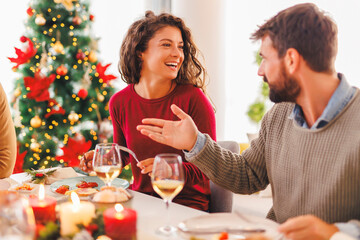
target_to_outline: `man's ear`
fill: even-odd
[[[292,74],[299,68],[300,63],[300,59],[301,57],[299,53],[296,49],[292,48],[289,48],[286,52],[284,59],[285,65],[286,66],[289,73]]]

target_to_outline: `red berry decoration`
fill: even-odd
[[[30,6],[26,11],[29,16],[31,17],[34,13],[33,14],[33,10]]]
[[[82,98],[80,99],[85,99],[87,96],[88,95],[88,91],[85,89],[80,89],[77,95],[78,95],[78,97]]]
[[[37,173],[36,172],[35,177],[40,177],[40,178],[44,177],[44,174],[42,173]]]
[[[65,76],[68,72],[68,70],[64,65],[60,65],[56,70],[56,73],[61,76]]]
[[[25,43],[27,40],[28,39],[24,36],[21,36],[20,39],[21,42]]]
[[[89,18],[91,22],[92,21],[94,20],[94,15],[90,14]]]
[[[80,49],[76,55],[76,59],[79,60],[84,60],[85,56],[86,57],[85,53],[83,53]]]

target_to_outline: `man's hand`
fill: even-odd
[[[81,157],[79,167],[82,171],[87,172],[91,172],[93,170],[92,163],[94,152],[94,150],[92,150],[87,152]]]
[[[172,121],[160,119],[151,118],[143,119],[142,121],[143,125],[138,125],[137,128],[142,134],[147,136],[153,140],[160,143],[168,145],[177,149],[181,149],[190,151],[192,149],[196,142],[198,131],[196,126],[191,117],[182,111],[180,108],[173,104],[171,107],[172,112],[181,120],[179,121]]]
[[[278,228],[279,232],[283,233],[288,239],[295,240],[328,240],[334,234],[340,230],[333,224],[329,224],[316,217],[312,215],[305,215],[289,219]]]

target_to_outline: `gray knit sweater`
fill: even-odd
[[[252,141],[250,147],[240,156],[220,147],[208,136],[204,147],[199,154],[187,160],[195,164],[214,182],[237,193],[250,194],[263,189],[271,182],[273,198],[273,206],[268,215],[269,218],[281,223],[292,217],[307,214],[313,214],[330,223],[348,221],[352,219],[360,220],[360,92],[358,88],[354,96],[343,110],[330,122],[323,128],[312,130],[299,127],[289,116],[294,108],[294,104],[288,103],[275,104],[273,108],[264,116],[258,138]]]

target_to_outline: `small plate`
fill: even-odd
[[[8,181],[1,179],[0,180],[0,190],[8,190],[10,186],[10,183]]]
[[[178,226],[179,234],[186,239],[190,239],[193,237],[200,237],[204,239],[213,239],[217,235],[223,232],[228,232],[230,239],[241,239],[248,236],[256,234],[263,234],[269,237],[274,237],[279,234],[276,232],[277,223],[273,222],[270,220],[252,216],[247,216],[247,218],[251,219],[253,223],[246,222],[235,214],[231,213],[213,213],[204,215],[188,219],[182,222]]]
[[[80,176],[82,177],[78,177],[63,179],[55,182],[50,185],[50,188],[52,192],[56,193],[56,189],[60,187],[62,185],[67,185],[69,186],[69,190],[73,190],[77,188],[76,184],[77,184],[82,181],[91,182],[96,182],[98,185],[98,187],[94,187],[99,191],[101,187],[105,185],[103,181],[97,177],[95,176]],[[129,187],[129,182],[126,180],[118,178],[117,178],[113,180],[111,184],[116,187],[121,187],[125,189]]]
[[[14,191],[25,194],[32,194],[36,193],[38,186],[38,184],[28,183],[26,183],[22,182],[24,183],[14,185],[9,188],[10,191]],[[25,184],[29,185],[32,189],[30,190],[25,190],[21,189],[17,190],[15,189],[17,188],[24,185]]]

